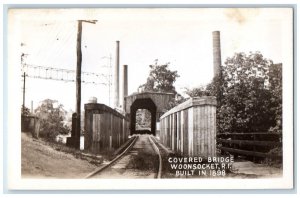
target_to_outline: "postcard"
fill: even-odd
[[[7,147],[7,187],[12,190],[120,190],[147,189],[151,190],[172,189],[293,189],[294,166],[293,96],[294,44],[294,7],[259,6],[253,7],[165,7],[109,7],[81,8],[8,8],[7,13],[7,99],[8,118]]]

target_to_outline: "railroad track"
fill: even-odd
[[[112,160],[108,163],[89,174],[85,177],[86,179],[90,178],[103,171],[112,165],[118,160],[124,156],[132,147],[134,145],[138,138],[138,136],[137,137],[136,135],[132,141],[122,153],[118,155]]]
[[[158,156],[158,164],[154,164],[156,165],[154,166],[158,168],[153,169],[152,176],[151,178],[155,178],[160,179],[162,174],[162,161],[161,148],[158,147],[158,144],[154,137],[149,135],[150,136],[143,136],[142,135],[140,139],[139,136],[135,136],[133,141],[128,145],[124,151],[108,163],[99,168],[88,175],[84,178],[100,178],[98,177],[107,178],[104,176],[110,176],[111,172],[115,166],[120,166],[120,164],[124,163],[124,159],[128,158],[128,156],[132,156],[135,155],[131,153],[138,153],[140,152],[136,149],[141,149],[142,151],[147,150],[148,153],[149,151],[153,154]],[[142,170],[137,169],[135,170],[141,174],[144,171]],[[133,171],[129,169],[125,171]],[[124,177],[124,175],[120,175],[120,177]],[[143,176],[140,177],[143,178]],[[140,143],[142,142],[143,144]]]
[[[159,158],[159,162],[158,171],[156,178],[159,179],[161,178],[162,170],[162,164],[163,166],[162,157],[160,151],[160,150],[157,145],[155,140],[153,140],[153,136],[149,136],[149,140],[152,146]]]

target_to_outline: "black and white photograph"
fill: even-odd
[[[9,186],[13,189],[79,189],[88,190],[117,189],[293,189],[293,53],[294,11],[292,6],[258,7],[170,7],[144,7],[51,8],[10,8],[7,13],[8,99],[9,116],[7,137]]]

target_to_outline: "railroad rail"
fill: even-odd
[[[158,156],[158,163],[154,163],[153,172],[153,177],[150,178],[153,178],[158,179],[162,178],[163,163],[163,159],[162,157],[165,151],[160,147],[158,142],[156,140],[152,135],[146,135],[148,136],[142,135],[142,137],[140,135],[136,136],[135,136],[133,140],[126,146],[125,147],[124,151],[106,164],[100,167],[96,170],[86,176],[85,178],[101,178],[101,177],[105,178],[105,175],[110,175],[110,171],[111,169],[114,173],[117,172],[113,170],[115,166],[119,167],[119,164],[124,166],[124,160],[128,159],[129,155],[132,160],[136,156],[137,152],[139,153],[138,149],[147,150],[149,151],[147,151],[150,155],[151,157],[153,152],[153,156]],[[142,169],[137,168],[136,171],[144,171],[142,167]],[[140,154],[143,156],[144,151]],[[139,146],[144,145],[143,148]],[[132,171],[129,168],[129,172]],[[146,161],[150,159],[145,159]],[[146,140],[146,145],[145,143]]]
[[[155,151],[159,158],[159,163],[157,177],[155,178],[160,179],[161,179],[162,171],[162,166],[163,162],[162,161],[162,157],[159,149],[157,145],[156,146],[156,141],[153,141],[153,136],[149,136],[149,140],[152,146],[152,147]]]
[[[103,166],[94,171],[86,176],[85,179],[91,178],[92,177],[96,175],[97,174],[98,174],[112,165],[118,160],[124,156],[132,147],[134,145],[138,138],[138,136],[135,136],[131,143],[126,147],[128,148],[125,148],[123,152],[118,155],[107,164],[106,164]]]

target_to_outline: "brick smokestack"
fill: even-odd
[[[128,65],[124,65],[123,68],[123,95],[124,97],[128,96]]]
[[[125,101],[124,99],[127,95],[128,97],[128,65],[123,65],[123,80],[122,85],[123,83],[123,87],[122,91],[123,89],[121,96],[123,104],[122,104],[123,106],[124,111],[125,109]]]
[[[114,106],[115,108],[119,107],[119,58],[120,54],[119,49],[119,43],[121,42],[117,41],[116,42],[116,60],[114,70]]]
[[[220,31],[214,31],[212,32],[213,40],[213,61],[214,77],[218,76],[220,74],[221,66],[221,53],[220,36]]]

